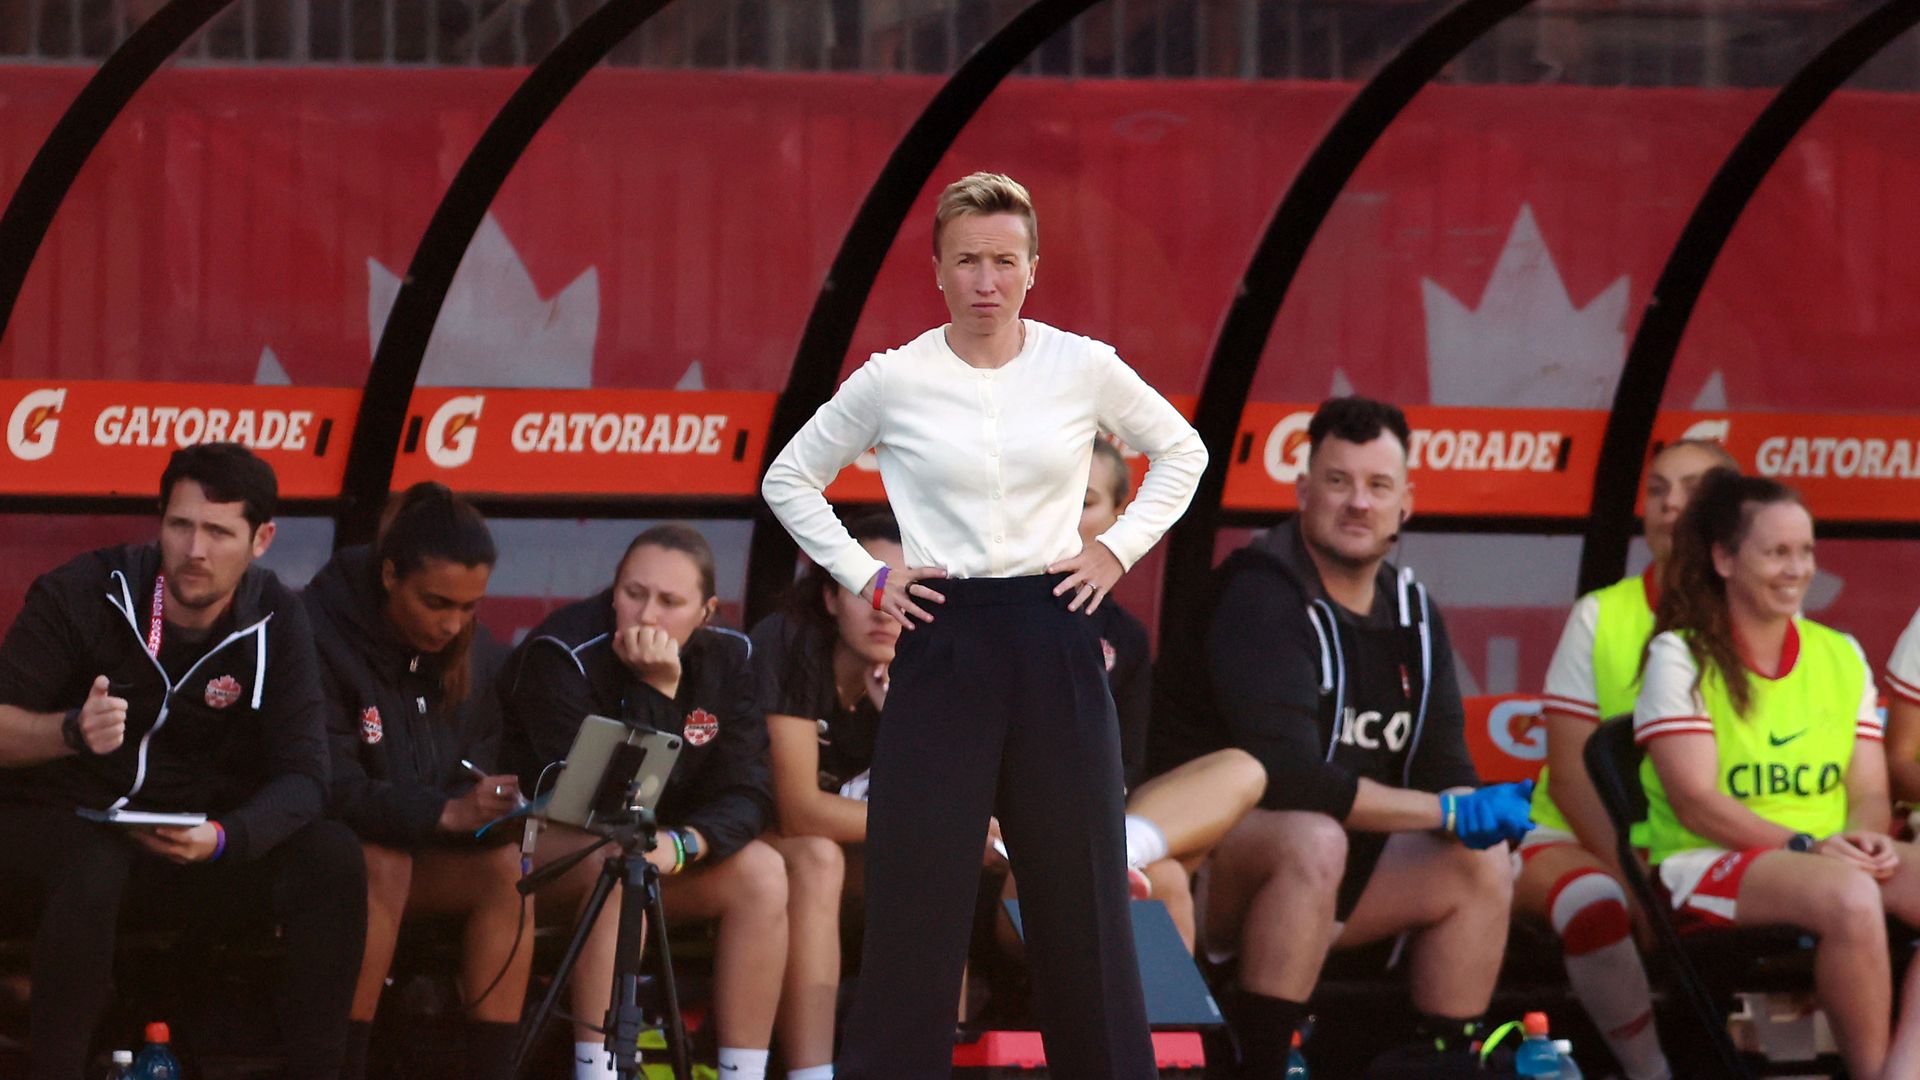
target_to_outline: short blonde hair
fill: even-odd
[[[1026,224],[1029,234],[1029,258],[1036,258],[1038,253],[1037,219],[1030,194],[1022,184],[1001,173],[975,172],[949,185],[943,191],[937,203],[933,233],[933,251],[936,258],[940,255],[940,241],[945,226],[955,218],[968,214],[987,215],[1009,213],[1019,215]]]

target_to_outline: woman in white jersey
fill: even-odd
[[[1859,1080],[1920,1075],[1920,967],[1910,969],[1900,1024],[1890,1036],[1891,978],[1885,916],[1911,924],[1920,919],[1920,850],[1890,840],[1886,765],[1871,673],[1853,638],[1799,616],[1814,569],[1813,520],[1792,491],[1773,481],[1716,468],[1703,479],[1675,533],[1635,708],[1635,738],[1647,749],[1648,845],[1657,880],[1683,930],[1703,925],[1793,925],[1816,935],[1815,986],[1851,1075]]]
[[[1090,1080],[1145,1080],[1157,1076],[1131,942],[1117,723],[1091,614],[1120,577],[1183,512],[1208,458],[1197,432],[1105,344],[1019,317],[1037,266],[1037,224],[1028,192],[1004,175],[974,174],[946,188],[935,211],[933,269],[952,321],[862,365],[782,451],[763,480],[763,495],[803,550],[843,585],[903,622],[874,755],[869,803],[863,966],[839,1062],[842,1077],[943,1080],[951,1073],[951,1039],[982,845],[990,815],[997,816],[1021,888],[1034,986],[1052,1076]],[[872,447],[901,530],[907,568],[896,574],[851,538],[822,495],[836,473]],[[1104,429],[1147,453],[1153,465],[1129,511],[1084,548],[1077,531],[1094,435]]]

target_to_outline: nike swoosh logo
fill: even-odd
[[[1783,738],[1769,733],[1769,742],[1774,747],[1778,747],[1783,746],[1806,734],[1806,729]]]

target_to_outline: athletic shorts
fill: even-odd
[[[1528,862],[1534,857],[1544,851],[1563,846],[1582,846],[1577,837],[1570,832],[1554,829],[1537,827],[1529,832],[1518,847],[1512,851],[1511,856],[1513,875],[1517,879]]]
[[[1676,929],[1683,933],[1710,928],[1731,926],[1736,924],[1738,894],[1745,874],[1759,856],[1779,849],[1770,847],[1733,851],[1716,848],[1694,849],[1669,856],[1655,868],[1655,889],[1672,907]]]

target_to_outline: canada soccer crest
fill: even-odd
[[[361,741],[368,745],[378,744],[383,739],[383,729],[382,720],[377,707],[369,706],[361,711],[359,721]]]
[[[698,746],[708,744],[718,734],[719,718],[703,709],[696,708],[685,718],[683,734],[688,744]]]
[[[214,708],[223,709],[238,701],[242,693],[242,686],[232,675],[223,675],[208,682],[205,689],[204,698],[207,705]]]

